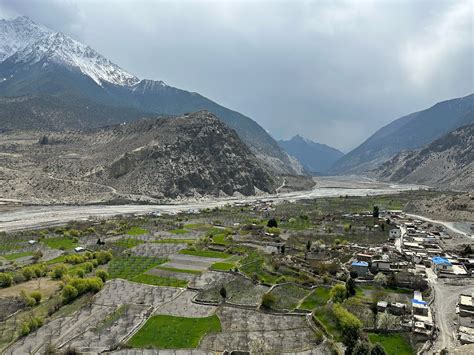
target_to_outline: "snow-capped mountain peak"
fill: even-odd
[[[0,20],[0,62],[4,60],[18,51],[23,49],[29,45],[53,33],[53,31],[43,26],[36,24],[32,20],[25,16],[21,16],[16,18],[7,20]]]
[[[90,47],[79,42],[61,33],[53,32],[53,33],[19,51],[9,58],[15,63],[23,63],[34,64],[40,62],[46,63],[51,62],[64,65],[79,70],[100,85],[104,82],[108,82],[117,85],[128,86],[133,85],[139,82],[138,78],[124,70],[100,54]]]
[[[119,67],[90,47],[79,42],[63,34],[37,24],[27,17],[23,16],[8,20],[0,20],[0,62],[7,61],[17,64],[27,64],[31,65],[41,62],[45,65],[49,63],[63,64],[73,70],[78,70],[89,77],[101,86],[105,82],[123,86],[133,86],[139,82],[138,78]]]

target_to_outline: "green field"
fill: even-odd
[[[148,230],[142,228],[137,226],[134,226],[130,228],[126,231],[126,234],[133,236],[147,234],[148,232]]]
[[[214,258],[219,258],[226,259],[230,257],[232,255],[223,252],[208,250],[199,250],[185,249],[178,252],[181,254],[191,255],[196,256]]]
[[[174,272],[185,273],[200,275],[202,272],[198,270],[188,269],[181,269],[169,267],[161,266],[159,266],[155,268],[158,269]]]
[[[131,248],[141,244],[145,242],[142,241],[137,239],[131,238],[125,238],[127,239],[123,239],[119,240],[116,242],[114,244],[120,247],[127,248]]]
[[[72,238],[64,237],[56,237],[52,238],[47,238],[42,241],[45,244],[50,248],[55,249],[60,249],[69,250],[74,248],[78,246],[78,243],[73,240]]]
[[[228,271],[234,268],[235,266],[235,264],[230,263],[218,262],[213,264],[212,263],[211,270],[222,271]]]
[[[372,333],[368,333],[369,340],[373,344],[379,343],[384,349],[387,355],[410,355],[415,354],[410,344],[404,336],[400,334],[388,334],[390,335]]]
[[[132,347],[141,348],[180,349],[187,349],[196,348],[204,335],[221,331],[221,325],[218,317],[214,315],[206,318],[189,318],[161,315],[157,315],[150,318],[140,330],[129,340],[127,344]]]
[[[134,281],[133,280],[134,278],[159,265],[167,261],[166,259],[151,257],[125,256],[113,258],[109,263],[108,270],[110,278],[120,278]]]
[[[192,244],[196,241],[193,239],[178,239],[169,238],[165,239],[161,239],[153,241],[153,243],[157,243],[172,244]]]
[[[131,281],[157,286],[183,287],[186,287],[188,283],[187,281],[177,279],[173,278],[164,277],[148,274],[141,274],[132,278]]]
[[[319,306],[323,306],[327,303],[330,298],[330,288],[318,287],[310,294],[304,299],[299,308],[302,309],[308,310],[312,310],[317,307]]]
[[[33,255],[33,252],[21,252],[17,253],[9,254],[2,256],[6,259],[11,261],[14,260],[24,257],[31,256]]]

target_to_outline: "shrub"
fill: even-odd
[[[336,284],[331,288],[330,295],[331,293],[331,298],[334,302],[339,303],[343,302],[346,298],[347,294],[347,291],[345,286],[341,284]]]
[[[31,329],[30,330],[29,324],[28,322],[24,322],[22,325],[21,330],[21,334],[22,336],[26,336],[30,333]]]
[[[277,220],[274,218],[272,218],[268,220],[267,225],[268,228],[277,228],[278,226]]]
[[[57,264],[59,265],[54,266],[51,272],[51,277],[54,279],[60,279],[67,273],[68,269],[66,265],[62,264]]]
[[[68,303],[75,299],[78,295],[78,290],[74,287],[71,285],[67,285],[63,288],[62,292],[62,296],[65,303]]]
[[[4,273],[0,273],[0,287],[4,288],[7,287],[11,286],[11,285],[13,282],[13,278],[10,274]]]
[[[276,227],[270,227],[272,228],[267,228],[267,232],[276,236],[279,236],[281,231],[280,232],[280,228]]]
[[[36,304],[36,300],[30,296],[29,297],[23,289],[20,293],[20,297],[24,304],[28,307],[34,307]]]
[[[34,291],[30,293],[30,297],[34,299],[37,305],[38,304],[41,302],[42,298],[42,293],[39,291]]]
[[[26,267],[22,269],[21,272],[25,280],[29,280],[34,277],[34,272],[30,267]]]
[[[383,273],[379,272],[374,278],[374,283],[380,286],[386,286],[387,284],[387,278]]]
[[[347,310],[340,304],[334,304],[332,309],[337,321],[343,335],[343,343],[351,350],[355,345],[360,335],[360,330],[362,327],[362,322],[354,315]]]
[[[113,256],[111,252],[105,251],[97,251],[99,252],[94,252],[93,256],[98,262],[101,265],[105,264],[111,260]]]
[[[347,294],[350,298],[350,296],[354,296],[356,293],[356,288],[354,279],[351,277],[350,276],[346,282],[346,286]]]
[[[386,355],[386,353],[383,347],[378,343],[371,348],[370,355]]]
[[[109,275],[107,271],[100,269],[96,271],[95,276],[99,278],[104,282],[109,278]]]
[[[270,293],[266,293],[262,296],[262,300],[261,305],[266,308],[271,308],[274,304],[276,301],[276,299],[274,295]]]

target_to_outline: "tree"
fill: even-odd
[[[96,271],[95,275],[99,278],[104,282],[108,279],[109,275],[110,274],[106,273],[108,272],[102,269],[100,269]]]
[[[359,340],[354,347],[352,353],[352,355],[369,355],[370,353],[370,347],[369,343],[365,341]]]
[[[350,352],[350,353],[356,344],[360,336],[360,330],[362,327],[362,323],[356,316],[351,313],[340,304],[335,303],[332,308],[333,312],[342,331],[343,337],[343,342],[346,346]]]
[[[345,286],[341,284],[336,284],[331,288],[330,295],[331,293],[331,298],[334,302],[339,303],[343,302],[346,298],[347,294],[347,291]]]
[[[356,289],[355,280],[351,277],[349,277],[346,282],[346,284],[345,286],[348,296],[354,296],[356,293]]]
[[[43,136],[39,139],[39,144],[42,145],[47,145],[49,143],[49,139],[48,136],[45,135]]]
[[[358,275],[359,274],[355,271],[350,271],[350,277],[354,279],[357,279]]]
[[[386,355],[386,353],[383,347],[378,343],[371,348],[370,355]]]
[[[227,292],[224,286],[222,286],[220,290],[220,294],[223,299],[225,300],[227,296]]]
[[[77,289],[73,286],[71,285],[67,285],[63,288],[62,292],[62,296],[65,303],[68,303],[74,300],[78,295],[79,294]]]
[[[268,220],[267,225],[268,228],[277,228],[278,226],[277,220],[274,218],[272,218]]]
[[[309,239],[306,244],[306,250],[309,251],[310,251],[311,247],[311,242]]]
[[[52,269],[51,276],[54,279],[60,279],[66,274],[68,269],[66,265],[62,264],[58,264]]]
[[[396,276],[394,272],[392,272],[389,276],[387,280],[387,286],[392,287],[396,287],[397,283]]]
[[[42,298],[42,293],[39,291],[34,291],[30,293],[30,297],[34,299],[36,304],[39,304],[41,302]]]
[[[13,279],[12,275],[5,273],[0,273],[0,287],[3,288],[9,287],[13,283]]]
[[[379,208],[378,206],[374,206],[373,209],[373,217],[374,219],[378,219],[379,217]]]
[[[388,330],[396,328],[400,323],[400,321],[398,317],[394,315],[385,312],[378,314],[377,324],[377,328],[379,329]]]
[[[285,248],[286,250],[285,244],[282,244],[280,250],[282,255],[283,254],[284,256],[285,252]]]
[[[374,278],[374,283],[378,285],[379,286],[386,286],[387,284],[387,278],[384,273],[379,272]]]
[[[270,293],[267,293],[262,296],[262,300],[261,305],[266,308],[271,308],[273,304],[274,304],[276,300],[274,295]]]

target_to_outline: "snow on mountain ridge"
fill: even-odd
[[[102,87],[103,81],[122,86],[133,86],[141,82],[138,78],[119,67],[90,47],[79,42],[63,34],[37,24],[27,17],[22,16],[9,20],[0,20],[0,62],[9,59],[15,63],[35,64],[43,60],[46,66],[49,61],[65,65],[72,68],[80,70],[83,74],[88,76]]]
[[[53,31],[43,26],[38,25],[26,16],[22,16],[11,20],[0,20],[0,62],[11,56],[18,51],[23,49],[29,45],[53,33]]]
[[[23,63],[34,64],[43,61],[47,62],[50,61],[67,65],[71,67],[78,68],[81,72],[94,80],[98,85],[102,85],[104,81],[123,86],[130,86],[139,82],[138,78],[122,69],[118,66],[107,59],[90,47],[79,42],[61,33],[53,33],[47,36],[12,55],[11,58],[15,63]]]

